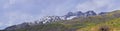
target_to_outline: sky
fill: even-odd
[[[0,29],[3,29],[9,26],[10,26],[23,23],[24,22],[31,22],[41,18],[41,17],[46,16],[52,16],[56,15],[61,16],[67,14],[65,13],[72,11],[70,12],[80,11],[85,12],[91,10],[92,10],[98,13],[101,12],[108,12],[116,10],[119,10],[120,8],[120,0],[0,0]]]

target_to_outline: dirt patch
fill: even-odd
[[[99,31],[110,31],[110,28],[107,26],[103,26],[99,28]]]

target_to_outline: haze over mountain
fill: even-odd
[[[119,7],[120,3],[120,0],[0,0],[0,29],[3,29],[9,26],[15,25],[16,24],[20,24],[24,22],[33,22],[35,20],[39,19],[44,16],[52,16],[56,15],[60,16],[64,15],[68,12],[73,12],[80,11],[85,12],[91,10],[92,10],[98,13],[101,12],[105,12],[112,11],[118,9],[120,9],[120,5]]]

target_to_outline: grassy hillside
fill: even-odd
[[[77,31],[100,31],[104,30],[111,31],[120,31],[120,18],[116,19],[115,19],[105,22],[106,23],[102,23],[95,25],[90,25],[87,27],[78,29]]]

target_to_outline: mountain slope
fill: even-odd
[[[104,30],[109,31],[120,31],[120,18],[116,18],[118,19],[115,19],[108,21],[104,23],[102,23],[95,25],[91,25],[88,27],[83,28],[76,30],[79,31],[101,31],[99,30],[104,31]]]
[[[110,12],[107,14],[106,15],[111,17],[112,18],[114,18],[110,20],[110,19],[108,21],[97,24],[93,24],[88,26],[88,27],[78,29],[77,31],[120,31],[120,18],[119,14],[120,16],[120,11],[118,10],[116,11]]]
[[[108,29],[108,28],[111,29],[111,28],[115,28],[115,29],[116,31],[119,31],[117,30],[116,29],[120,29],[119,28],[119,26],[120,22],[119,24],[120,20],[120,15],[119,17],[120,13],[120,10],[116,10],[116,11],[104,13],[100,15],[89,16],[85,17],[84,16],[82,17],[76,17],[70,20],[66,20],[56,21],[44,24],[30,25],[25,23],[25,25],[28,25],[26,26],[15,26],[17,25],[9,27],[4,30],[7,31],[82,31],[80,30],[85,31],[99,31],[101,30],[95,30],[98,28],[99,29],[99,26],[102,30],[106,29],[104,30]],[[106,28],[101,28],[103,27],[108,27]],[[11,27],[12,27],[12,28],[11,29]],[[18,28],[19,27],[21,28]],[[92,29],[93,30],[91,30],[91,29]],[[109,31],[110,30],[108,30],[108,31]],[[110,28],[109,28],[109,27],[110,27]]]

